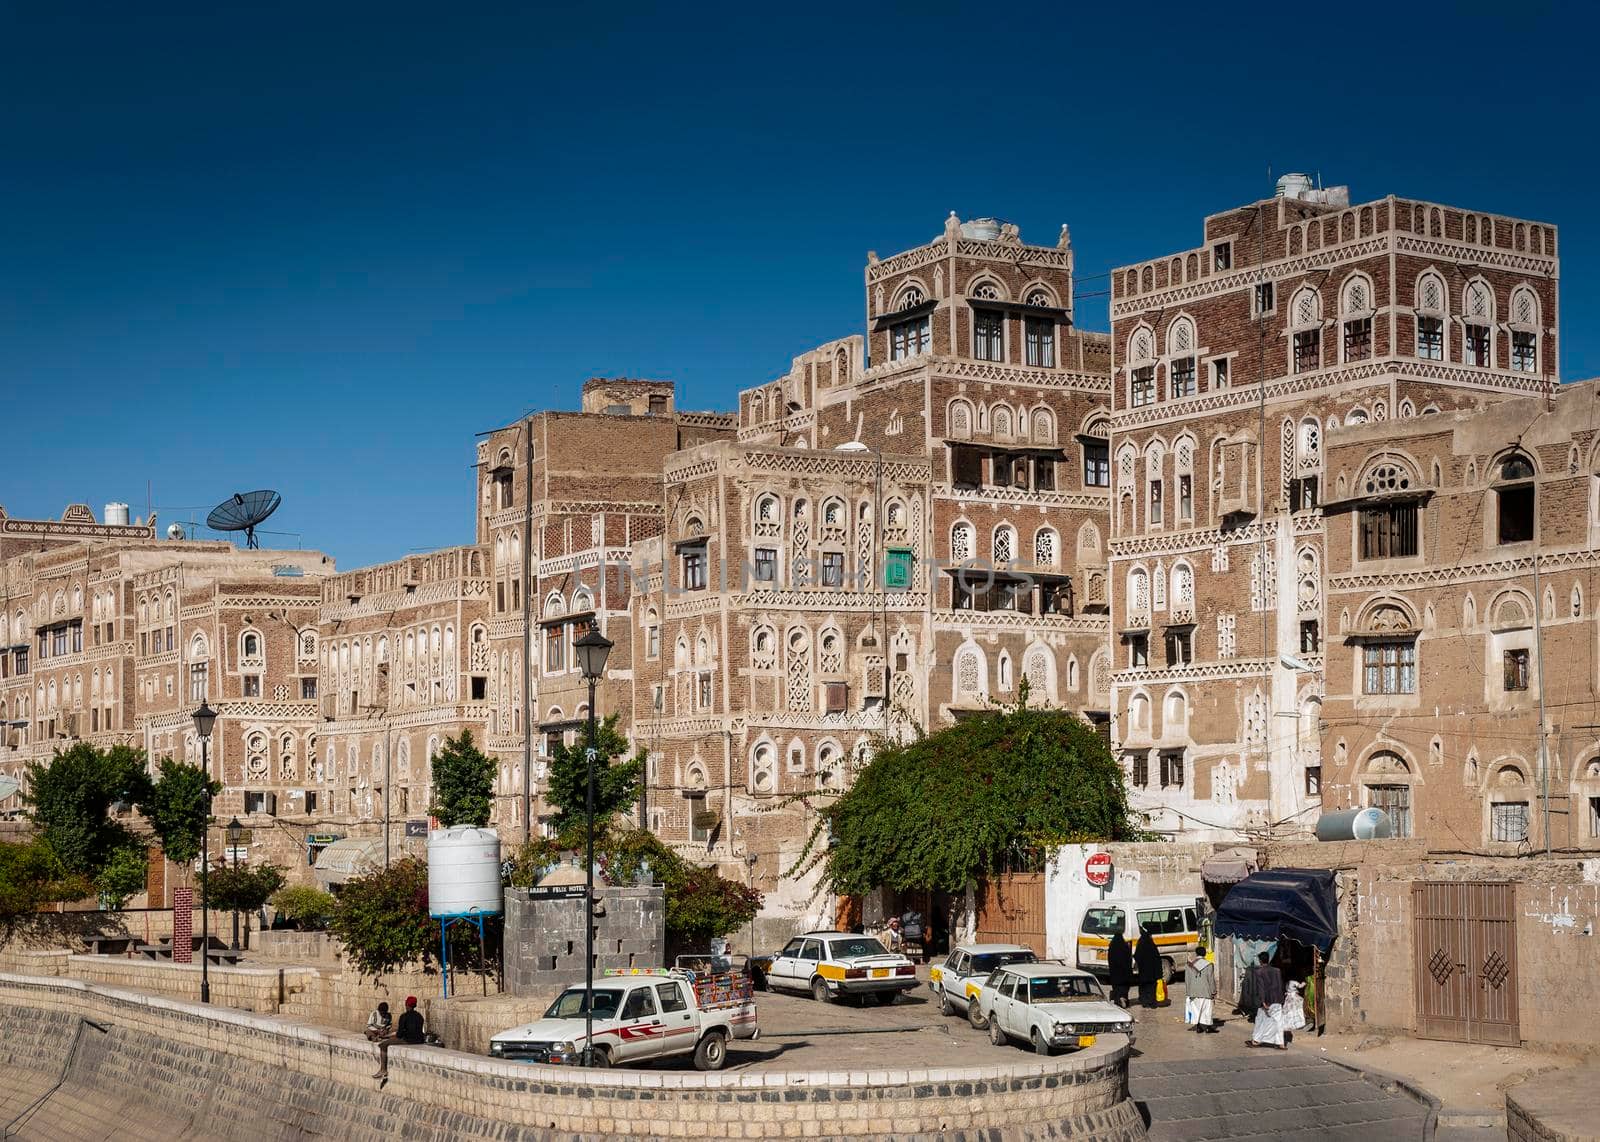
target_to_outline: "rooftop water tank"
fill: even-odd
[[[499,914],[503,909],[499,839],[495,831],[468,826],[456,826],[432,831],[428,836],[429,912],[432,917],[458,916],[476,913]]]
[[[1317,821],[1315,832],[1319,841],[1368,840],[1389,838],[1393,835],[1389,817],[1382,809],[1370,808],[1352,809],[1322,814]]]
[[[1313,180],[1307,174],[1295,172],[1283,175],[1276,182],[1276,198],[1300,199],[1308,197],[1314,186]]]
[[[104,508],[104,524],[111,525],[127,526],[129,522],[129,504],[117,502],[107,502]]]
[[[984,217],[962,222],[960,227],[962,236],[969,239],[986,240],[993,240],[999,237],[1002,224],[1000,220],[992,217]]]

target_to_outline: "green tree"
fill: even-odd
[[[69,873],[53,850],[41,841],[34,840],[24,843],[0,842],[0,928],[8,936],[18,920],[50,904],[81,899],[94,891],[87,877]]]
[[[645,767],[645,752],[641,749],[628,761],[618,761],[630,749],[627,740],[617,729],[618,715],[612,714],[597,725],[595,773],[595,815],[597,826],[632,808],[638,802],[640,781]],[[578,742],[570,746],[563,743],[555,748],[551,757],[546,798],[556,808],[555,823],[558,831],[583,821],[586,811],[587,753],[588,741],[586,732]]]
[[[439,928],[428,915],[428,871],[425,862],[411,857],[392,863],[389,868],[347,881],[339,898],[330,928],[342,943],[346,959],[365,975],[380,975],[420,960],[432,949]]]
[[[166,758],[160,764],[157,778],[139,808],[160,840],[164,854],[188,876],[202,849],[202,839],[209,820],[212,800],[222,789],[221,783],[211,778],[198,766]]]
[[[244,912],[253,912],[262,907],[285,883],[284,869],[273,864],[267,864],[234,866],[219,865],[208,870],[206,889],[210,907],[219,910],[238,910]]]
[[[441,826],[468,825],[483,828],[489,823],[492,803],[495,762],[476,747],[470,730],[464,730],[459,738],[448,738],[432,762],[433,801],[430,812],[439,819]]]
[[[304,930],[320,930],[327,927],[337,908],[337,900],[333,895],[309,885],[294,885],[281,888],[272,895],[269,901],[277,916],[294,928]]]
[[[94,885],[103,908],[117,909],[124,907],[130,898],[147,888],[148,859],[146,846],[137,840],[114,849],[109,859],[100,868],[94,878]]]
[[[1064,843],[1135,839],[1139,835],[1129,811],[1121,770],[1098,735],[1074,714],[1062,710],[1027,708],[1025,691],[1017,706],[966,720],[906,744],[880,742],[877,755],[836,802],[822,810],[810,843],[793,871],[809,869],[821,860],[829,887],[842,894],[861,894],[874,888],[963,890],[990,872],[1041,868],[1048,852]],[[831,834],[832,846],[822,848],[823,835]]]
[[[49,764],[31,763],[24,799],[45,843],[56,853],[66,871],[93,879],[118,850],[132,843],[132,834],[120,823],[109,818],[109,809],[114,802],[141,803],[149,797],[150,787],[143,751],[117,744],[104,751],[87,742],[79,742],[53,756]]]

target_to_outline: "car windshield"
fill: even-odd
[[[836,959],[889,954],[883,945],[876,939],[872,937],[859,936],[831,941],[830,948],[832,957]]]
[[[1091,908],[1085,914],[1082,924],[1082,930],[1085,934],[1109,937],[1124,930],[1124,913],[1118,908]]]
[[[545,1018],[575,1018],[585,1015],[584,988],[570,988],[559,996],[545,1012]],[[623,993],[616,989],[596,989],[593,993],[595,1017],[603,1020],[615,1017]]]
[[[996,968],[1014,963],[1036,963],[1036,958],[1031,951],[1019,950],[1017,951],[1005,951],[979,954],[972,956],[972,972],[989,972]]]
[[[1035,1003],[1057,1002],[1084,999],[1099,999],[1100,995],[1097,984],[1088,976],[1044,976],[1030,978],[1030,1002]]]

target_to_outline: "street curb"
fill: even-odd
[[[1394,1088],[1404,1093],[1425,1108],[1426,1112],[1422,1136],[1423,1142],[1433,1142],[1444,1105],[1439,1098],[1407,1079],[1388,1072],[1343,1061],[1327,1055],[1321,1055],[1325,1061],[1356,1074],[1366,1081],[1382,1088]]]

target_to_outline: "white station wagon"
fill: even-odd
[[[991,1042],[998,1046],[1012,1040],[1029,1042],[1038,1054],[1049,1055],[1060,1049],[1079,1049],[1093,1046],[1101,1034],[1126,1034],[1132,1043],[1134,1028],[1132,1015],[1106,1000],[1095,977],[1077,968],[1058,964],[1017,964],[996,969],[982,985],[969,1006],[969,1018],[975,1027],[988,1029]]]

